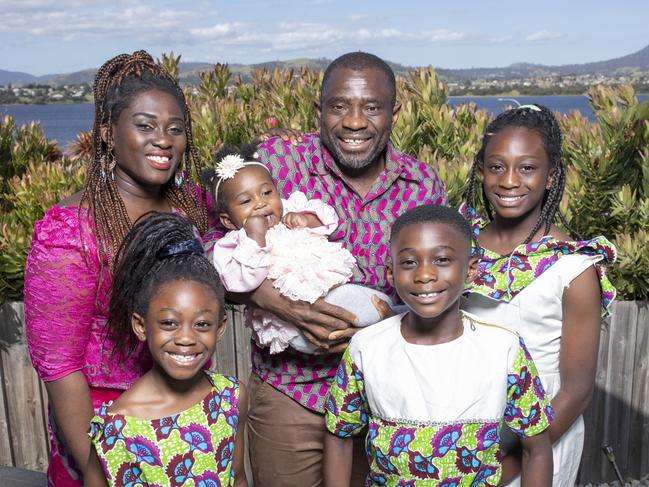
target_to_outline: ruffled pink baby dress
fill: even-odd
[[[333,288],[347,282],[351,275],[355,260],[351,253],[338,243],[328,241],[326,237],[338,227],[339,219],[334,209],[323,201],[318,199],[308,200],[302,192],[294,192],[283,203],[284,214],[290,212],[315,214],[324,225],[314,228],[290,229],[281,223],[270,228],[266,235],[266,246],[262,247],[248,237],[244,229],[229,232],[215,244],[213,261],[226,289],[231,292],[249,292],[257,288],[266,278],[273,279],[275,287],[285,296],[293,300],[300,300],[312,303],[324,296]],[[253,338],[260,347],[268,347],[271,353],[279,353],[289,346],[305,353],[313,353],[315,348],[294,325],[281,319],[269,312],[249,305],[246,315],[246,324],[253,329]],[[352,292],[369,303],[369,295],[377,292],[357,285],[345,285],[346,293],[341,289],[337,294],[345,294],[348,299]]]

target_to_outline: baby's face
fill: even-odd
[[[247,219],[252,216],[260,216],[267,219],[269,228],[280,222],[283,214],[283,207],[279,193],[266,169],[257,165],[250,165],[239,170],[233,179],[222,182],[220,191],[224,192],[225,211],[222,215],[222,220],[226,228],[233,230],[242,228]]]

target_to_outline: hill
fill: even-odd
[[[455,69],[438,69],[439,74],[451,78],[471,79],[478,78],[499,78],[506,79],[539,76],[545,76],[553,74],[564,75],[599,74],[610,76],[630,71],[642,71],[649,72],[649,45],[638,51],[625,56],[603,61],[580,64],[550,66],[526,63],[516,63],[507,67]]]
[[[4,70],[0,69],[0,85],[6,85],[16,83],[23,83],[36,82],[38,77],[27,73],[11,71]]]
[[[525,63],[516,63],[506,67],[453,69],[437,68],[438,73],[445,79],[455,79],[496,78],[506,79],[553,75],[601,74],[610,76],[631,71],[649,72],[649,45],[634,53],[609,60],[580,64],[553,66]],[[0,85],[12,84],[45,83],[58,85],[92,83],[97,69],[89,69],[71,73],[37,76],[25,73],[0,70]],[[271,69],[276,67],[324,69],[331,60],[324,58],[313,59],[299,58],[283,61],[279,60],[247,65],[241,64],[228,64],[233,75],[241,74],[244,81],[248,81],[252,71],[262,68]],[[199,73],[213,69],[213,64],[197,62],[180,63],[180,76],[182,83],[195,84],[199,81]],[[405,73],[410,67],[387,61],[398,75]]]

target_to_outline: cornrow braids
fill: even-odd
[[[113,355],[123,358],[128,358],[138,345],[138,341],[131,329],[131,322],[134,312],[145,318],[149,302],[163,284],[177,280],[193,281],[203,284],[213,291],[219,304],[221,319],[224,312],[224,291],[219,277],[214,267],[203,253],[191,223],[179,215],[153,212],[145,215],[135,223],[123,241],[117,253],[115,270],[111,293],[106,334],[113,344]]]
[[[193,142],[190,112],[183,91],[173,77],[157,64],[146,51],[137,51],[131,55],[121,54],[107,61],[97,72],[93,88],[95,103],[95,113],[93,129],[93,157],[88,170],[79,209],[86,203],[90,214],[101,265],[108,261],[111,273],[114,265],[114,258],[121,243],[132,225],[123,200],[111,175],[116,163],[113,154],[114,143],[113,128],[123,110],[141,93],[152,90],[159,90],[169,93],[177,100],[185,118],[185,132],[187,143],[183,159],[177,169],[176,177],[181,184],[175,185],[173,179],[163,186],[162,194],[172,207],[182,210],[202,234],[208,229],[207,205],[204,192],[197,191],[190,183],[191,176],[199,176],[201,169],[200,156]]]
[[[492,136],[508,127],[523,127],[534,131],[540,135],[553,172],[550,188],[545,192],[540,216],[530,233],[523,243],[528,244],[542,226],[546,235],[557,217],[568,230],[572,231],[559,211],[559,207],[566,184],[566,169],[561,147],[562,141],[561,129],[551,110],[544,106],[536,104],[512,109],[500,114],[487,126],[480,149],[474,159],[469,176],[470,180],[463,197],[464,201],[472,208],[477,208],[478,202],[477,189],[480,184],[483,203],[489,220],[494,220],[493,210],[486,196],[483,185],[478,182],[478,175],[483,165],[486,148]]]

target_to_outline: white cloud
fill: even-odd
[[[534,42],[546,40],[554,39],[562,37],[562,34],[554,33],[550,32],[547,30],[541,30],[528,35],[525,37],[525,41],[530,42]]]
[[[210,27],[194,28],[189,29],[190,34],[200,39],[207,40],[212,40],[219,39],[236,32],[243,28],[243,23],[222,23],[220,24],[216,24]]]
[[[513,36],[509,35],[505,36],[487,38],[486,41],[487,43],[492,44],[503,44],[509,42],[513,40]]]
[[[0,24],[0,32],[9,32],[38,37],[43,37],[67,40],[130,37],[137,40],[156,41],[168,40],[172,35],[183,32],[185,23],[198,17],[196,13],[189,11],[161,9],[146,5],[121,9],[107,8],[101,10],[89,9],[38,10],[27,15],[23,12],[7,12],[3,14],[3,20]],[[67,0],[68,5],[75,2]]]
[[[216,42],[227,45],[242,45],[257,46],[264,50],[291,51],[301,49],[316,48],[343,40],[345,36],[342,31],[324,24],[310,23],[294,23],[282,22],[273,27],[267,26],[262,30],[253,25],[240,23],[226,24],[218,24],[208,28],[200,28],[190,29],[190,33],[203,42]]]
[[[305,22],[258,22],[233,20],[209,8],[209,3],[204,3],[205,8],[193,8],[192,4],[178,0],[166,0],[163,4],[153,0],[139,0],[138,4],[130,0],[25,0],[19,2],[0,0],[0,34],[9,34],[13,37],[24,38],[26,42],[43,41],[47,42],[72,41],[79,43],[96,40],[127,40],[147,45],[173,46],[176,50],[203,44],[216,51],[228,46],[261,52],[281,53],[302,50],[318,51],[328,46],[352,44],[360,48],[370,43],[374,45],[412,42],[427,43],[457,42],[465,38],[467,34],[444,29],[425,31],[399,30],[389,21],[373,22],[367,27],[369,16],[352,12],[345,18],[354,21],[345,23]],[[317,2],[329,0],[311,0]]]
[[[421,42],[439,43],[448,42],[455,42],[463,40],[467,38],[466,34],[462,32],[455,32],[444,29],[438,30],[418,32],[403,32],[397,29],[391,28],[379,29],[375,31],[371,31],[367,29],[361,28],[344,37],[350,37],[358,41],[372,40],[377,41],[383,40],[388,41],[411,41],[413,40]]]
[[[423,34],[423,38],[428,40],[432,42],[449,42],[462,40],[466,38],[466,34],[462,32],[455,32],[444,29],[441,29],[428,32]]]

